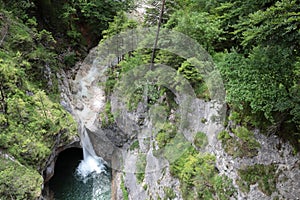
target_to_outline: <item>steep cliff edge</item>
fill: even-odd
[[[141,101],[134,110],[129,111],[126,104],[120,102],[117,96],[105,96],[103,84],[107,79],[105,71],[108,67],[103,65],[98,61],[104,58],[94,49],[84,62],[80,63],[80,72],[75,80],[71,80],[70,95],[74,97],[79,90],[87,90],[86,96],[70,100],[74,110],[82,112],[88,108],[92,120],[85,123],[96,153],[107,161],[113,169],[112,198],[118,199],[187,199],[193,196],[197,198],[246,199],[297,199],[300,194],[300,188],[298,180],[300,174],[299,163],[299,153],[295,153],[290,145],[274,135],[268,136],[262,134],[257,130],[249,130],[245,127],[234,125],[233,121],[225,128],[220,115],[222,108],[217,102],[203,100],[196,98],[189,102],[192,115],[187,117],[188,125],[183,132],[177,132],[176,115],[179,111],[174,107],[167,113],[156,106],[146,114],[144,105]],[[109,125],[106,121],[112,113],[116,114]],[[156,114],[163,114],[163,118],[152,118]],[[154,135],[150,134],[159,127],[161,130]],[[80,80],[88,80],[89,84],[82,86],[85,82]],[[181,101],[174,99],[177,104]],[[97,92],[92,88],[96,88]]]

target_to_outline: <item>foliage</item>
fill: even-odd
[[[128,200],[129,199],[128,194],[127,188],[125,186],[124,179],[122,175],[121,180],[120,186],[123,194],[123,198],[124,200]]]
[[[175,137],[177,133],[176,128],[177,127],[173,125],[175,124],[168,123],[166,123],[162,125],[162,127],[159,132],[156,136],[156,140],[159,148],[163,148],[168,144],[169,144],[171,140]]]
[[[194,138],[194,144],[197,148],[201,149],[205,148],[205,147],[208,143],[207,137],[205,133],[201,132],[197,132]]]
[[[139,142],[140,141],[136,140],[130,145],[130,150],[132,151],[139,148]]]
[[[187,61],[184,61],[178,69],[178,73],[182,74],[189,82],[194,89],[195,93],[198,98],[203,98],[207,100],[209,100],[210,97],[208,89],[203,79],[201,74],[198,69],[194,66],[190,65],[192,64]]]
[[[250,186],[251,185],[257,183],[258,183],[258,188],[264,193],[269,196],[276,190],[276,169],[275,165],[266,165],[256,164],[252,166],[248,166],[245,168],[237,170],[240,177],[237,182],[241,190],[249,192]]]
[[[260,144],[255,140],[253,132],[249,131],[247,128],[238,126],[237,128],[233,129],[233,135],[231,136],[227,131],[223,131],[219,133],[218,138],[222,143],[223,148],[224,148],[227,153],[235,158],[238,157],[252,157],[256,156],[260,147]]]
[[[103,38],[104,40],[108,38],[116,35],[123,31],[130,29],[136,28],[137,26],[137,22],[131,19],[128,19],[125,12],[124,11],[120,11],[114,16],[113,21],[108,23],[109,24],[107,29],[102,32]]]
[[[228,199],[236,194],[232,184],[231,180],[224,176],[219,175],[215,167],[215,156],[205,153],[200,153],[196,151],[193,147],[189,147],[191,148],[186,149],[184,153],[175,162],[170,164],[170,170],[172,175],[179,178],[181,185],[180,185],[182,193],[184,199]]]
[[[1,158],[0,173],[0,199],[36,199],[41,193],[43,180],[39,173],[42,173],[46,163],[51,153],[58,145],[67,144],[77,133],[76,123],[69,113],[64,110],[55,97],[58,96],[57,79],[56,74],[58,67],[62,65],[58,59],[52,45],[56,42],[49,31],[43,30],[38,30],[36,20],[27,16],[22,17],[30,27],[30,28],[6,10],[1,9],[0,25],[9,28],[4,30],[4,36],[1,29],[0,70],[0,150],[14,158],[14,162],[7,160]],[[10,1],[5,9],[26,2],[24,1]]]
[[[136,163],[136,175],[138,183],[142,183],[144,179],[145,175],[145,170],[147,162],[146,155],[147,154],[139,153],[138,156]]]
[[[61,137],[61,142],[68,139],[72,134],[76,134],[76,126],[74,121],[71,116],[56,103],[51,102],[44,92],[39,90],[31,90],[32,95],[29,96],[22,91],[16,90],[16,94],[12,95],[6,99],[7,107],[7,113],[5,116],[7,123],[6,127],[1,126],[0,143],[1,147],[7,149],[8,152],[16,158],[23,164],[31,166],[37,169],[42,169],[51,152],[51,151],[54,146],[54,142],[57,137]]]
[[[241,18],[238,24],[234,26],[236,30],[233,34],[241,34],[242,42],[240,43],[244,46],[256,46],[261,44],[266,45],[274,45],[281,44],[286,47],[291,47],[293,50],[297,45],[299,48],[299,33],[298,29],[300,24],[300,20],[299,13],[300,13],[299,4],[296,0],[282,0],[280,1],[272,1],[276,3],[271,6],[263,10],[261,9],[256,10],[248,15],[247,19],[245,18]]]
[[[101,113],[100,114],[101,125],[104,129],[105,128],[109,126],[115,122],[115,119],[113,113],[111,111],[111,105],[110,101],[107,101],[105,105],[104,111]]]
[[[262,127],[268,126],[271,124],[278,128],[274,129],[279,131],[284,121],[290,121],[295,125],[284,125],[287,126],[293,126],[295,127],[293,132],[297,132],[297,127],[299,123],[298,116],[294,110],[298,109],[299,103],[297,89],[299,84],[296,80],[299,76],[294,74],[296,72],[295,68],[297,64],[294,63],[294,59],[291,55],[291,49],[278,46],[260,47],[253,48],[247,59],[242,55],[235,52],[227,54],[223,63],[219,63],[219,65],[221,72],[227,81],[225,84],[227,91],[227,102],[229,102],[235,112],[241,113],[237,122],[241,122],[247,125],[252,125]],[[299,143],[296,139],[300,137],[293,133],[294,140],[289,134],[283,137],[291,139],[290,141],[297,147]]]
[[[34,3],[32,1],[26,0],[2,0],[0,3],[2,4],[0,5],[5,5],[5,8],[11,11],[14,15],[19,17],[24,21],[29,20],[31,19],[30,12],[36,8]]]
[[[13,199],[19,199],[17,200],[25,199],[32,200],[37,199],[40,195],[43,182],[43,178],[37,171],[27,167],[21,165],[17,162],[4,157],[3,155],[0,155],[0,198],[4,200]]]
[[[195,39],[212,54],[223,77],[226,89],[226,98],[231,110],[240,116],[236,125],[253,126],[265,129],[269,126],[274,127],[270,129],[280,136],[288,140],[299,150],[299,135],[299,89],[299,28],[300,24],[299,11],[299,2],[294,0],[271,0],[263,1],[253,0],[245,2],[240,0],[236,1],[229,0],[223,1],[198,1],[188,0],[186,1],[176,1],[180,8],[175,7],[175,11],[171,13],[165,26],[171,29],[179,31]],[[187,63],[183,63],[182,67],[191,75],[195,74]],[[206,89],[199,87],[199,94],[204,93]],[[201,85],[201,80],[194,79],[197,85]],[[194,85],[194,90],[198,90]]]
[[[294,104],[289,95],[289,89],[293,84],[293,80],[290,78],[293,73],[293,67],[291,58],[289,58],[289,49],[281,49],[279,52],[279,46],[275,47],[260,47],[254,48],[248,58],[244,58],[243,56],[236,53],[228,54],[225,63],[231,64],[229,68],[220,66],[222,74],[229,80],[226,84],[228,90],[227,101],[234,105],[237,105],[239,110],[242,110],[249,105],[252,111],[256,113],[263,112],[266,119],[273,121],[274,119],[271,113],[277,111],[281,112],[290,109]]]
[[[80,38],[83,36],[88,37],[100,38],[100,33],[108,28],[108,23],[116,16],[119,11],[123,10],[127,10],[132,2],[131,0],[122,1],[116,1],[110,0],[106,1],[88,0],[90,1],[82,0],[69,0],[62,5],[63,11],[59,19],[62,19],[67,27],[71,27],[68,30],[69,36],[75,40],[75,41],[80,42]],[[89,36],[85,35],[86,33],[82,32],[79,28],[87,29],[84,31],[88,31]],[[93,41],[85,41],[88,42],[95,42]]]
[[[223,38],[220,36],[223,30],[220,27],[221,24],[219,19],[212,15],[206,12],[192,11],[190,7],[186,7],[185,9],[181,9],[176,11],[171,17],[166,26],[171,27],[175,30],[183,33],[198,41],[206,50],[210,51],[214,50],[212,44],[217,41],[221,41]],[[189,15],[184,14],[189,12]]]
[[[164,193],[165,195],[164,200],[171,200],[176,198],[176,195],[173,189],[168,187],[164,187],[163,191],[164,189]]]

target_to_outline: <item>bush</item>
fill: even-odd
[[[32,200],[36,199],[41,195],[41,191],[43,182],[43,178],[38,172],[34,170],[21,165],[17,163],[0,156],[0,199],[15,199],[19,200],[24,199]]]
[[[222,143],[222,145],[224,149],[227,153],[235,158],[238,157],[252,157],[256,156],[260,147],[260,145],[256,140],[253,133],[246,128],[244,127],[238,127],[235,129],[233,129],[233,136],[230,135],[227,131],[223,131],[219,133],[218,138]]]
[[[202,149],[208,144],[208,142],[206,134],[202,132],[198,132],[195,136],[194,140],[194,144],[197,148]]]
[[[164,187],[163,191],[164,189],[164,193],[165,195],[164,200],[171,200],[176,198],[176,195],[173,189],[168,187]]]
[[[132,151],[139,148],[139,141],[137,140],[135,141],[131,144],[130,149]]]
[[[101,113],[100,114],[101,126],[104,128],[108,127],[115,122],[115,119],[113,113],[111,111],[111,105],[110,101],[107,101],[105,105],[104,111]]]
[[[205,153],[205,154],[197,152],[195,148],[190,147],[183,153],[181,157],[174,162],[170,164],[170,171],[173,176],[179,178],[180,182],[180,186],[182,193],[184,199],[211,199],[215,198],[225,200],[235,195],[235,191],[231,180],[224,176],[220,176],[217,171],[215,167],[215,158],[213,155]]]
[[[159,148],[163,148],[168,144],[170,143],[171,139],[175,137],[177,133],[176,131],[176,127],[172,124],[170,123],[166,123],[164,124],[163,124],[162,128],[156,136],[156,140],[158,144]]]
[[[137,172],[136,176],[139,183],[143,182],[145,175],[145,170],[147,162],[146,157],[146,155],[141,153],[138,156],[137,162],[136,165],[137,169],[136,174]]]
[[[252,166],[248,166],[245,168],[237,170],[240,177],[237,182],[239,186],[242,191],[249,192],[250,188],[250,184],[251,185],[258,183],[258,188],[264,193],[269,196],[276,190],[276,169],[275,165],[268,165],[256,164]]]

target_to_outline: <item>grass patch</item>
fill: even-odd
[[[127,189],[125,186],[123,175],[121,179],[121,184],[120,185],[123,195],[123,199],[125,200],[129,200],[129,197]]]
[[[136,140],[131,144],[130,149],[132,151],[139,148],[139,142],[140,141]]]
[[[217,169],[215,167],[215,156],[205,153],[205,154],[197,152],[195,148],[191,146],[174,162],[170,164],[170,171],[172,175],[180,180],[180,186],[182,193],[184,199],[219,199],[226,200],[235,195],[235,190],[232,184],[232,180],[224,176],[220,176]]]
[[[241,190],[245,192],[249,192],[250,188],[250,184],[251,185],[258,183],[258,188],[265,194],[269,196],[276,190],[276,169],[275,165],[267,165],[257,164],[252,166],[247,166],[246,168],[238,170],[238,173],[240,177],[241,178],[237,180],[237,182]]]
[[[137,169],[136,175],[138,182],[138,183],[142,183],[145,177],[145,170],[147,162],[146,158],[146,154],[139,153],[136,165]]]
[[[103,112],[101,114],[100,112],[101,127],[106,128],[113,124],[115,121],[114,115],[112,114],[111,109],[111,105],[110,101],[107,101],[105,105],[105,108]]]
[[[173,189],[168,187],[164,187],[163,191],[164,189],[164,193],[165,195],[164,200],[171,200],[176,198],[176,195]]]
[[[227,153],[235,158],[240,157],[253,157],[257,155],[258,153],[258,149],[260,148],[260,144],[255,140],[254,133],[248,130],[247,128],[243,127],[238,127],[234,129],[233,130],[233,136],[230,135],[227,131],[223,131],[219,133],[218,138],[222,143],[222,145],[224,149]]]
[[[208,142],[206,134],[202,132],[198,132],[195,136],[194,140],[194,144],[197,148],[202,149],[208,144]]]

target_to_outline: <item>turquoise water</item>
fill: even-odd
[[[76,170],[83,157],[81,149],[72,148],[65,151],[60,154],[57,160],[55,168],[55,173],[49,184],[50,189],[53,193],[54,199],[57,200],[107,200],[111,199],[111,175],[110,170],[105,170],[105,172],[99,173],[92,173],[84,178],[78,175]]]

